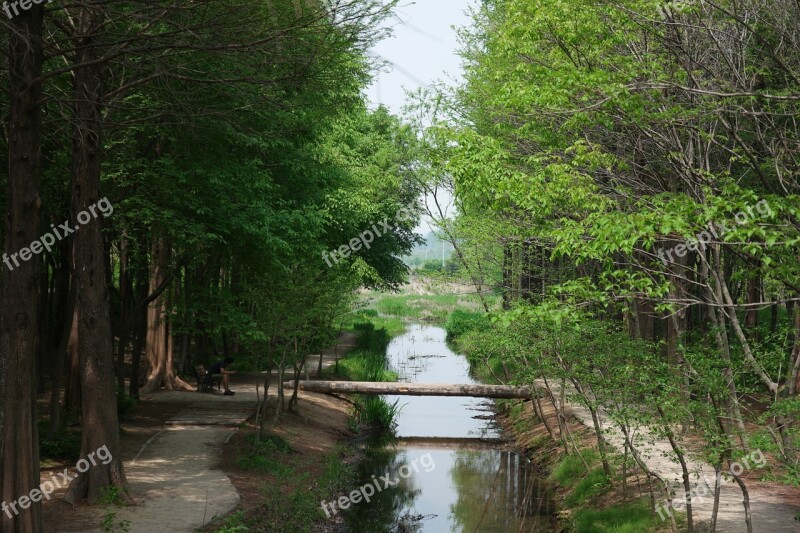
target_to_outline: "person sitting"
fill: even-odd
[[[209,375],[220,374],[222,377],[222,384],[224,388],[224,395],[231,396],[235,394],[229,387],[229,375],[237,373],[236,371],[228,370],[235,360],[229,356],[213,364],[208,372]]]

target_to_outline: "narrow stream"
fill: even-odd
[[[362,501],[349,509],[344,516],[352,532],[466,532],[471,533],[554,532],[554,510],[546,482],[537,476],[521,455],[505,450],[499,441],[500,433],[492,422],[489,399],[387,396],[390,403],[398,399],[402,409],[398,417],[399,446],[373,452],[360,472],[361,483],[371,483],[380,488],[369,502]],[[442,328],[413,324],[405,334],[394,339],[388,348],[389,361],[403,381],[434,383],[477,383],[470,375],[466,358],[450,350],[445,341],[446,333]]]

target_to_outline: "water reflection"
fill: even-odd
[[[536,476],[524,459],[516,453],[505,451],[457,451],[453,453],[454,463],[450,473],[457,496],[457,502],[451,506],[452,518],[449,531],[490,532],[533,531],[549,531],[552,524],[553,511],[550,501],[551,496],[545,483]]]
[[[479,438],[497,438],[499,434],[490,417],[485,416],[491,414],[491,401],[477,398],[386,396],[387,401],[392,404],[397,400],[402,408],[397,419],[397,432],[400,437]],[[394,339],[386,350],[390,365],[400,374],[400,381],[451,384],[476,382],[470,375],[470,368],[466,358],[452,351],[447,344],[445,330],[437,327],[414,325],[409,327],[407,333]]]
[[[360,484],[388,475],[399,483],[382,489],[370,501],[354,505],[344,514],[350,530],[357,533],[400,532],[466,532],[470,533],[541,532],[546,533],[556,531],[553,522],[554,511],[547,486],[518,454],[491,448],[476,442],[475,437],[498,437],[500,432],[482,416],[488,414],[488,401],[469,398],[404,397],[399,398],[403,409],[398,420],[398,435],[408,438],[406,444],[393,448],[370,452],[369,460],[361,466]],[[428,326],[412,326],[407,333],[395,339],[386,351],[390,362],[406,381],[437,383],[474,383],[466,359],[446,346],[444,329]],[[434,469],[419,469],[403,480],[398,473],[403,466],[410,464],[429,453],[435,465]],[[428,437],[448,438],[453,440],[444,445]],[[397,397],[387,396],[392,403]]]
[[[376,494],[370,503],[362,502],[350,508],[345,515],[350,531],[367,533],[396,531],[505,533],[510,532],[551,532],[554,514],[547,486],[516,453],[489,449],[475,450],[434,449],[423,447],[408,447],[373,454],[368,462],[361,467],[360,478],[367,483],[373,474],[378,478],[389,475],[391,480],[399,480],[398,470],[428,453],[433,458],[434,468],[429,471],[423,469]]]

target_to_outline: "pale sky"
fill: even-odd
[[[395,114],[400,115],[406,102],[406,90],[413,91],[421,87],[426,87],[438,81],[457,86],[461,79],[461,60],[457,53],[459,46],[455,28],[468,26],[471,20],[466,11],[478,0],[401,0],[394,17],[387,22],[393,29],[393,35],[380,43],[371,52],[389,63],[384,72],[379,73],[372,85],[368,88],[367,95],[373,107],[383,104]],[[424,235],[430,231],[430,225],[424,219],[415,232]]]
[[[394,35],[378,44],[371,52],[390,62],[389,71],[380,73],[368,90],[368,96],[373,105],[383,104],[396,114],[399,114],[405,102],[405,88],[412,90],[440,80],[450,83],[452,79],[460,80],[460,59],[457,55],[458,43],[453,26],[468,26],[471,19],[464,13],[474,0],[402,0],[396,11],[396,17],[387,22],[393,27]]]

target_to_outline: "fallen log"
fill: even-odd
[[[299,390],[322,393],[353,393],[377,395],[437,396],[448,397],[520,398],[531,399],[531,388],[526,386],[489,385],[481,384],[436,384],[392,382],[321,381],[301,381],[299,383]],[[294,382],[285,382],[284,387],[291,390],[294,386]]]

